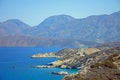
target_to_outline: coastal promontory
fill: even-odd
[[[98,47],[82,48],[66,48],[54,53],[38,54],[33,55],[32,57],[37,58],[54,57],[58,58],[59,59],[55,61],[50,63],[50,64],[43,66],[35,66],[38,68],[44,67],[45,68],[51,68],[55,67],[60,68],[67,68],[72,69],[70,68],[74,69],[73,68],[81,70],[76,74],[74,75],[67,75],[62,79],[65,80],[120,80],[120,45],[114,45],[116,46],[112,45],[112,48],[110,45],[108,46],[103,45],[102,47],[102,45]],[[111,43],[113,44],[114,44],[115,43]]]

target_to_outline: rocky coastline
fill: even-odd
[[[105,46],[105,48],[101,46],[102,47],[85,48],[69,48],[63,49],[55,53],[47,54],[42,54],[38,56],[34,55],[34,58],[40,58],[44,57],[42,58],[49,57],[54,57],[58,58],[58,60],[50,63],[50,64],[43,66],[36,66],[36,68],[51,68],[55,67],[60,68],[69,68],[69,69],[73,68],[80,69],[80,70],[77,74],[69,76],[67,75],[62,79],[65,80],[120,80],[120,46],[116,47],[117,46],[110,48],[112,47],[107,46],[107,49]],[[107,74],[109,75],[106,75]]]
[[[53,53],[43,53],[45,54],[38,53],[40,54],[35,54],[30,57],[33,58],[52,58],[53,57],[57,58],[57,56]]]
[[[58,72],[51,72],[51,74],[60,75],[68,75],[68,72],[62,71]]]
[[[116,48],[112,48],[105,50],[100,51],[88,56],[86,56],[82,61],[81,59],[81,63],[79,63],[81,66],[81,68],[79,72],[77,72],[79,73],[74,75],[68,76],[66,76],[62,79],[65,80],[120,80],[120,47],[114,47]]]
[[[44,65],[39,66],[41,65],[35,66],[35,68],[44,68],[42,67],[47,68],[51,68],[55,67],[64,68],[69,68],[70,69],[74,67],[74,68],[78,69],[79,68],[75,65],[78,64],[76,62],[76,58],[82,58],[86,56],[87,55],[89,55],[95,52],[101,51],[99,49],[95,48],[80,48],[76,49],[75,47],[75,49],[69,48],[65,48],[67,49],[63,49],[55,53],[51,53],[39,54],[32,55],[32,58],[46,58],[51,57],[49,58],[53,57],[58,58],[58,60],[50,63],[51,64],[46,65],[42,66]]]
[[[38,66],[33,66],[33,68],[54,68],[54,66],[44,65],[36,65]]]

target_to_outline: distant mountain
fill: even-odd
[[[10,47],[18,46],[21,47],[19,46],[28,47],[37,47],[35,46],[39,47],[43,46],[41,47],[53,47],[51,46],[56,47],[74,47],[72,48],[77,47],[83,47],[92,46],[97,44],[99,44],[95,42],[83,41],[74,40],[66,39],[55,39],[47,37],[38,37],[32,36],[26,35],[28,36],[24,35],[16,35],[12,36],[4,36],[0,37],[0,47],[7,47],[5,46]]]
[[[69,35],[70,31],[71,33],[69,26],[66,24],[70,24],[69,23],[74,21],[75,19],[73,17],[66,15],[55,15],[57,16],[53,16],[49,17],[42,22],[37,26],[32,29],[31,31],[32,35],[43,36],[55,38],[60,38],[58,37],[62,38],[66,38],[68,34],[70,37],[72,35]]]
[[[70,16],[66,15],[55,15],[57,16],[53,16],[49,17],[46,19],[36,27],[46,26],[44,27],[49,27],[53,26],[56,27],[62,24],[66,24],[66,23],[74,20],[74,18]]]
[[[30,27],[30,26],[17,19],[10,19],[12,20],[8,20],[2,23],[0,23],[0,36],[4,36],[13,35],[21,35],[26,33],[26,29],[27,31]]]
[[[89,41],[95,41],[99,42],[112,41],[120,41],[120,30],[119,32],[120,28],[120,11],[109,15],[100,15],[90,16],[86,18],[82,19],[75,19],[69,16],[65,15],[63,15],[53,16],[46,19],[40,24],[37,27],[36,25],[36,30],[33,31],[33,34],[37,35],[49,37],[64,38],[77,39]]]
[[[80,19],[76,19],[70,16],[66,15],[57,15],[49,17],[42,22],[38,25],[34,27],[32,27],[19,20],[15,19],[8,20],[0,23],[0,46],[39,46],[71,46],[69,47],[78,46],[76,47],[83,46],[90,46],[95,45],[99,43],[110,42],[119,42],[120,40],[120,18],[120,11],[118,12],[116,12],[109,15],[96,15],[90,16],[86,18]],[[10,41],[14,41],[14,43],[13,43]],[[11,42],[10,44],[7,43]],[[19,45],[17,44],[20,43]],[[27,43],[24,43],[25,42]]]

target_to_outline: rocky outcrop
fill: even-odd
[[[87,57],[80,62],[84,61],[83,62],[83,64],[81,63],[79,63],[85,66],[83,67],[82,67],[79,73],[75,75],[69,76],[64,77],[63,80],[120,80],[120,47],[116,47],[118,48],[114,48],[98,52],[94,54],[89,56],[90,57]],[[91,59],[90,61],[84,60],[86,59]]]
[[[78,65],[84,57],[92,54],[101,50],[97,49],[98,48],[86,48],[74,49],[68,48],[70,49],[64,49],[56,53],[55,53],[58,57],[59,55],[59,60],[56,61],[51,63],[51,65],[56,66],[54,67],[67,68],[77,68],[81,65]]]
[[[93,53],[96,52],[101,51],[99,49],[95,48],[66,48],[64,49],[63,49],[59,51],[56,53],[54,54],[61,57],[60,58],[60,59],[67,58],[75,55],[82,56],[88,55]]]
[[[80,63],[80,59],[81,61],[85,56],[90,55],[101,50],[97,49],[98,48],[77,48],[79,49],[75,48],[77,49],[67,48],[62,50],[61,50],[55,53],[50,53],[40,54],[36,54],[31,57],[34,58],[41,58],[50,57],[54,57],[58,58],[58,60],[53,62],[48,65],[48,68],[50,66],[54,67],[67,68],[77,68],[80,66],[76,65]],[[39,68],[41,67],[36,67]]]
[[[58,72],[51,72],[51,74],[60,75],[68,75],[68,72],[62,71]]]
[[[37,66],[32,67],[34,68],[53,68],[55,66],[43,65],[39,65]]]
[[[53,53],[47,53],[43,54],[36,54],[32,55],[32,58],[40,58],[53,57],[58,57]]]

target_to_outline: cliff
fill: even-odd
[[[59,56],[59,60],[56,61],[51,63],[51,65],[56,66],[54,67],[67,68],[77,68],[80,67],[76,65],[80,63],[79,61],[81,60],[86,56],[94,53],[100,51],[99,49],[95,48],[81,48],[75,49],[67,48],[69,49],[64,49],[54,54],[58,56]]]
[[[34,58],[39,58],[50,57],[54,57],[58,58],[58,60],[53,62],[47,66],[55,67],[66,68],[80,68],[78,67],[80,66],[76,65],[80,63],[80,59],[81,61],[85,56],[90,55],[101,50],[97,49],[98,48],[77,48],[79,49],[75,48],[76,49],[69,48],[65,48],[67,49],[63,49],[55,53],[50,53],[40,54],[36,54],[31,57]]]
[[[120,47],[115,47],[117,48],[114,48],[98,52],[89,56],[88,56],[81,61],[81,63],[84,67],[83,66],[78,74],[64,77],[63,80],[120,80]]]

